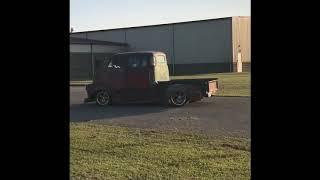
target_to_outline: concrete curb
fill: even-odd
[[[70,86],[86,86],[88,84],[70,84]]]
[[[85,86],[92,83],[92,81],[70,81],[70,86]]]

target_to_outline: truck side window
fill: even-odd
[[[149,55],[141,55],[140,58],[140,63],[141,61],[140,67],[144,68],[149,66],[152,60],[153,60],[153,56]]]
[[[148,63],[148,61],[147,57],[145,57],[142,59],[141,66],[142,67],[147,67]]]
[[[126,64],[126,61],[125,57],[120,56],[117,56],[113,57],[109,63],[108,67],[115,68],[125,68]]]
[[[141,54],[137,55],[132,56],[132,55],[128,57],[128,67],[131,68],[143,68],[148,66],[149,64],[150,59],[150,55],[139,55]]]
[[[136,68],[140,66],[140,64],[139,57],[135,56],[131,56],[130,58],[129,56],[128,62],[129,68]]]
[[[108,68],[112,68],[112,60],[108,61],[110,62],[106,62],[106,67]]]
[[[116,59],[113,59],[112,63],[113,67],[117,68],[121,68],[119,59],[118,58],[114,58]]]

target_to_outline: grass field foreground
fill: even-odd
[[[71,176],[72,179],[199,179],[250,179],[250,139],[238,137],[212,136],[194,134],[186,134],[171,132],[162,132],[150,130],[132,129],[97,124],[83,123],[70,123],[70,156],[71,160],[70,164]]]

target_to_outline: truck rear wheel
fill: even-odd
[[[180,88],[182,89],[177,89],[171,92],[169,96],[169,99],[170,105],[178,107],[184,106],[188,101],[188,98],[187,93],[185,88]]]
[[[109,93],[105,90],[101,90],[103,91],[99,91],[96,96],[96,104],[98,104],[100,106],[106,106],[111,104],[111,97]]]

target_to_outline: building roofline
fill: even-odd
[[[189,23],[200,22],[212,21],[217,20],[228,19],[232,19],[234,17],[251,17],[249,16],[232,16],[230,17],[226,17],[210,19],[198,20],[182,22],[170,23],[159,24],[153,25],[138,26],[132,27],[116,28],[109,29],[95,30],[85,31],[70,33],[70,35],[75,34],[87,33],[94,32],[109,31],[116,30],[120,30],[133,29],[138,28],[153,27],[169,25],[185,24]]]
[[[89,44],[102,45],[106,45],[123,46],[128,46],[128,44],[126,43],[115,42],[107,41],[95,40],[91,39],[87,39],[74,37],[70,37],[70,44]]]

